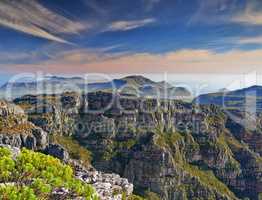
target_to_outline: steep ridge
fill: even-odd
[[[223,111],[215,106],[201,106],[174,100],[160,100],[142,97],[124,96],[107,92],[96,92],[83,95],[75,93],[65,93],[60,96],[51,95],[39,96],[26,96],[15,100],[14,102],[24,108],[29,116],[29,120],[47,132],[71,136],[78,140],[80,144],[92,152],[93,156],[92,164],[98,169],[106,172],[117,173],[125,177],[134,184],[136,192],[144,194],[148,191],[156,193],[162,200],[185,199],[235,199],[247,197],[251,199],[257,200],[262,192],[261,183],[262,162],[261,155],[255,152],[251,145],[242,138],[243,134],[237,134],[236,126],[246,132],[246,128],[240,123],[234,121]],[[259,130],[248,133],[251,135],[260,134]],[[256,152],[261,152],[261,147],[257,146]]]

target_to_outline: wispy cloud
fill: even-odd
[[[257,4],[252,1],[249,1],[247,4],[245,9],[244,12],[242,12],[238,14],[234,17],[233,17],[232,21],[237,23],[241,23],[249,25],[262,25],[262,15],[261,11],[258,11],[257,8]]]
[[[239,38],[237,43],[242,44],[255,44],[257,45],[262,44],[262,36],[258,36],[256,37],[243,37]]]
[[[65,43],[70,43],[58,35],[62,34],[76,34],[83,30],[87,28],[87,26],[69,19],[48,9],[35,0],[23,0],[19,1],[1,0],[0,3],[0,25],[35,36],[58,42]]]
[[[125,45],[120,43],[109,46],[106,46],[98,48],[75,48],[78,46],[72,45],[68,45],[60,43],[49,43],[38,48],[33,50],[27,51],[22,51],[16,50],[18,51],[2,52],[0,50],[0,64],[10,65],[11,64],[25,64],[44,63],[42,64],[49,63],[55,63],[59,64],[66,63],[74,65],[75,64],[79,64],[95,62],[101,61],[101,60],[110,58],[117,57],[121,54],[122,55],[128,53],[124,51],[120,52],[116,50],[123,47]]]
[[[147,72],[156,73],[162,73],[166,72],[175,73],[188,73],[192,74],[197,73],[247,73],[254,70],[261,74],[262,60],[261,56],[262,54],[262,50],[242,51],[238,50],[234,50],[226,52],[219,52],[219,53],[212,51],[203,49],[203,50],[186,49],[184,50],[170,52],[163,54],[139,53],[131,53],[116,55],[118,54],[112,54],[82,50],[78,50],[64,53],[56,57],[49,61],[25,65],[26,64],[18,65],[1,66],[0,71],[3,72],[13,72],[17,73],[27,71],[33,72],[42,71],[48,73],[78,74],[94,72],[95,73],[149,73]]]
[[[143,0],[143,3],[144,1],[146,11],[150,11],[154,8],[156,4],[157,4],[162,0]]]
[[[208,1],[204,0],[197,0],[198,4],[198,8],[197,8],[195,13],[193,13],[187,24],[190,25],[197,23],[216,24],[223,24],[228,21],[228,19],[231,15],[231,14],[235,12],[238,8],[237,0],[212,0]]]
[[[0,63],[17,63],[17,61],[20,61],[26,59],[32,58],[33,55],[31,53],[19,52],[1,52],[0,55]]]
[[[156,20],[153,18],[149,18],[140,20],[122,21],[118,21],[114,22],[107,27],[106,30],[107,31],[126,31],[134,29],[148,25],[154,23]]]

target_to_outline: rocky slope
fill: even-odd
[[[25,147],[25,148],[36,151],[40,151],[56,157],[60,159],[74,167],[75,171],[75,176],[82,181],[92,185],[96,190],[101,200],[121,200],[124,193],[127,197],[128,196],[132,195],[133,189],[133,184],[129,183],[127,179],[123,178],[116,174],[107,174],[96,170],[92,166],[86,167],[82,166],[79,161],[71,159],[68,152],[63,147],[58,144],[54,144],[49,141],[49,134],[41,128],[36,126],[32,122],[28,121],[28,117],[20,107],[13,104],[5,101],[0,101],[0,147],[6,147],[12,150],[13,154],[17,155],[20,153],[20,149]],[[58,195],[66,196],[68,191],[64,190],[56,191]]]
[[[97,169],[107,172],[120,174],[133,183],[137,192],[143,194],[147,191],[155,192],[162,200],[185,199],[237,199],[246,197],[257,200],[262,192],[262,162],[261,153],[260,129],[250,131],[240,123],[234,121],[224,112],[215,106],[200,106],[173,100],[163,100],[149,99],[102,92],[97,92],[84,95],[80,95],[76,93],[66,93],[60,96],[27,96],[14,100],[16,104],[21,106],[29,115],[29,120],[47,132],[65,135],[71,135],[93,153],[93,164]],[[258,138],[258,141],[252,143],[253,138]]]

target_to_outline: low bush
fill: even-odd
[[[21,152],[16,159],[12,158],[11,152],[8,149],[0,147],[0,199],[5,200],[26,200],[49,199],[53,199],[52,195],[55,190],[67,189],[69,195],[66,199],[71,197],[78,196],[84,197],[89,200],[97,200],[98,198],[94,189],[89,185],[75,178],[71,167],[62,163],[61,161],[51,156],[50,156],[24,149]]]

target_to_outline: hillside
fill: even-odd
[[[262,110],[262,86],[254,86],[242,89],[233,91],[224,91],[222,92],[205,94],[201,95],[194,99],[194,102],[199,104],[208,105],[212,104],[217,105],[229,110],[239,110],[244,111],[246,110],[250,112],[254,111],[261,112]]]
[[[105,92],[94,92],[81,95],[77,93],[65,93],[60,96],[51,95],[27,96],[14,100],[16,104],[23,108],[28,115],[28,120],[40,127],[49,134],[57,134],[74,138],[92,154],[92,165],[99,170],[109,173],[116,173],[128,179],[134,186],[135,192],[145,196],[148,191],[158,195],[162,200],[183,199],[242,199],[247,198],[257,200],[262,192],[261,183],[262,161],[262,135],[260,129],[250,131],[246,127],[230,118],[227,113],[214,105],[206,106],[200,106],[175,100],[159,100],[150,98],[127,96]]]

